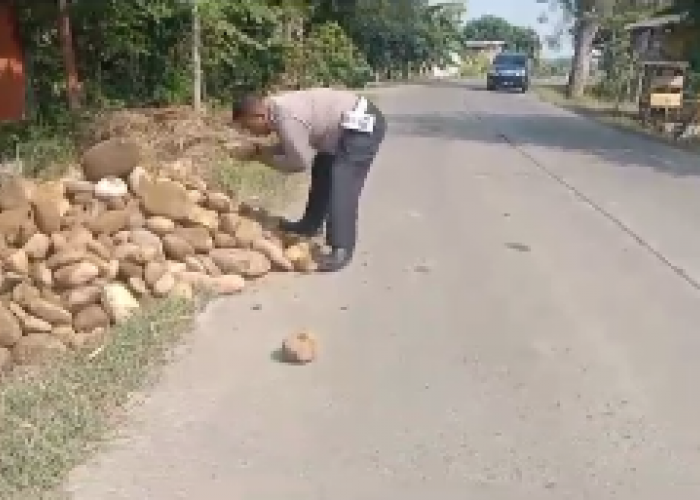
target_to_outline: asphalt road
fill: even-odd
[[[648,500],[700,498],[700,231],[700,162],[686,153],[605,127],[543,103],[531,95],[483,92],[477,84],[447,83],[379,90],[377,101],[390,117],[390,133],[367,186],[362,213],[360,253],[354,266],[335,276],[286,277],[243,296],[214,303],[200,320],[197,332],[151,395],[134,409],[132,423],[103,455],[74,474],[70,487],[76,500],[426,500],[522,500]],[[300,368],[281,365],[270,358],[283,336],[299,328],[310,328],[321,337],[321,356],[315,364]]]

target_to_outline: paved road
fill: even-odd
[[[391,118],[391,133],[365,193],[360,255],[353,269],[339,275],[279,279],[279,283],[231,300],[216,302],[201,319],[196,336],[151,397],[134,411],[134,425],[98,461],[75,472],[71,485],[75,500],[195,499],[218,500],[455,500],[469,498],[484,500],[647,500],[700,498],[700,291],[700,164],[686,154],[609,129],[537,101],[534,96],[486,92],[471,85],[445,83],[381,91],[379,101]],[[311,327],[323,337],[320,361],[305,368],[287,367],[269,359],[282,337],[298,327]]]

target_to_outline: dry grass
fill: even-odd
[[[169,299],[154,304],[141,314],[114,330],[108,342],[98,350],[77,353],[41,370],[8,378],[0,386],[0,499],[39,499],[60,486],[69,471],[78,464],[94,449],[114,422],[115,411],[126,403],[130,394],[139,389],[155,374],[155,368],[167,359],[170,348],[190,324],[194,310],[193,303]]]

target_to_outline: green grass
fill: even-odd
[[[130,394],[139,389],[156,373],[155,368],[167,360],[170,349],[190,324],[194,311],[193,303],[174,299],[167,299],[155,303],[112,332],[108,341],[100,348],[91,352],[79,352],[33,373],[11,376],[0,385],[0,499],[39,499],[60,486],[72,468],[82,462],[114,425],[115,412],[126,403]]]

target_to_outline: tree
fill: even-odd
[[[486,15],[466,23],[463,28],[462,34],[465,40],[473,40],[502,41],[506,43],[509,50],[520,51],[528,53],[533,57],[537,57],[541,49],[541,41],[537,32],[532,27],[522,27],[513,25],[506,20],[497,16]]]

